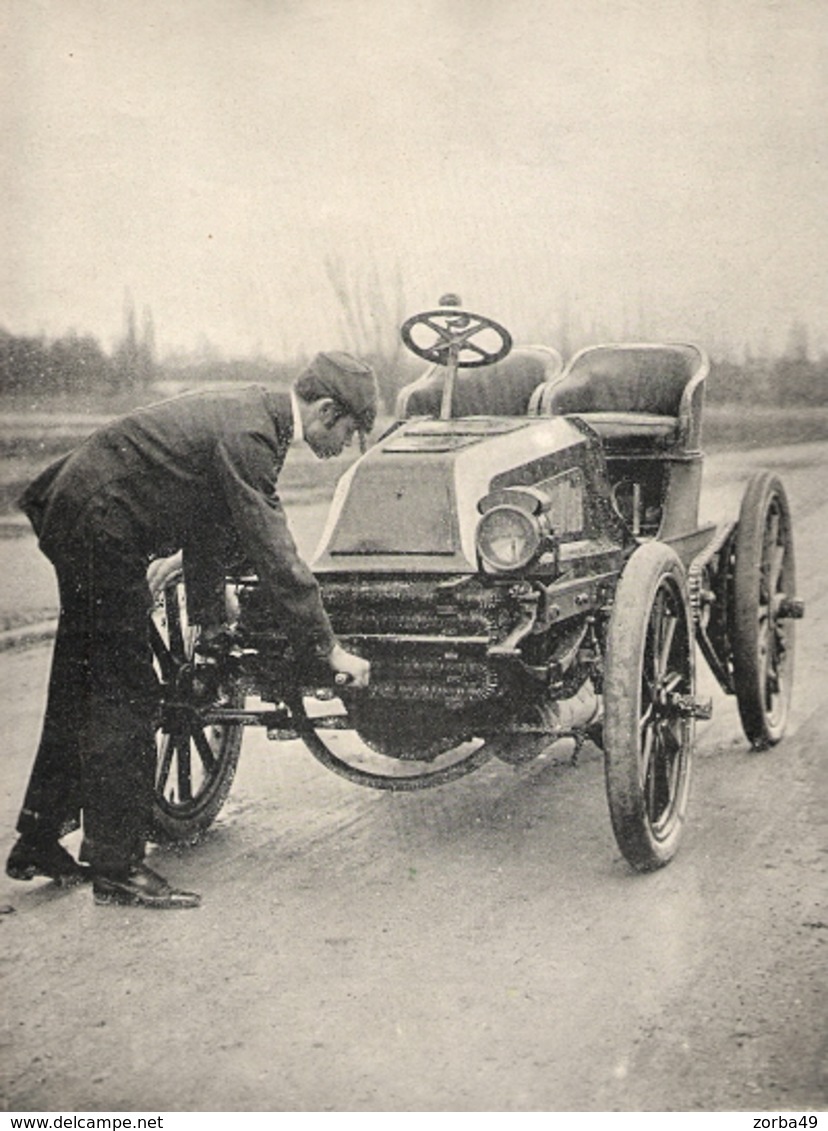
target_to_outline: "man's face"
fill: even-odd
[[[319,459],[326,459],[340,455],[344,449],[351,444],[356,428],[356,422],[351,415],[337,416],[337,407],[330,402],[321,402],[318,411],[305,426],[305,440]]]

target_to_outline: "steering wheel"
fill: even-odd
[[[401,328],[402,339],[407,348],[426,361],[446,366],[452,363],[461,368],[472,368],[492,364],[504,358],[512,349],[512,339],[507,330],[491,319],[455,307],[445,306],[435,310],[422,312],[409,318]],[[419,341],[415,340],[415,331],[418,331]],[[449,296],[441,300],[444,304]]]

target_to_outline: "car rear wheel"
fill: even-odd
[[[211,669],[197,669],[193,662],[197,630],[188,623],[184,583],[176,583],[165,587],[152,616],[151,639],[161,691],[161,709],[156,735],[156,775],[151,837],[158,843],[194,843],[214,821],[228,796],[234,777],[242,743],[243,727],[238,724],[204,722],[205,708],[241,708],[244,704],[244,693],[233,684],[210,686]]]
[[[669,863],[677,850],[685,821],[694,733],[693,717],[695,684],[693,640],[683,567],[675,553],[663,543],[653,542],[636,549],[619,580],[608,630],[604,683],[604,740],[606,785],[613,830],[623,856],[637,871],[648,872]]]
[[[777,476],[761,472],[751,480],[742,500],[734,549],[731,639],[735,691],[744,733],[755,749],[763,749],[778,742],[784,733],[788,715],[793,675],[795,627],[791,618],[795,614],[795,567],[789,506],[783,486]]]

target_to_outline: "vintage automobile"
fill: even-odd
[[[796,596],[790,510],[782,484],[771,474],[758,474],[746,488],[737,522],[699,526],[702,406],[709,359],[693,345],[655,344],[600,345],[579,351],[565,366],[552,347],[515,347],[502,325],[461,308],[455,296],[445,296],[437,308],[408,318],[401,331],[405,345],[429,365],[398,397],[394,425],[341,477],[313,566],[335,629],[345,645],[371,659],[372,677],[367,690],[331,687],[318,672],[301,670],[286,640],[273,630],[254,576],[242,572],[227,579],[228,629],[221,646],[202,654],[187,620],[184,582],[168,585],[154,617],[153,639],[164,704],[159,722],[155,830],[158,841],[193,841],[212,823],[229,793],[246,725],[262,725],[273,739],[300,739],[324,766],[356,783],[380,789],[410,790],[448,782],[481,767],[492,756],[516,765],[537,757],[562,738],[603,748],[609,812],[618,846],[632,868],[645,872],[666,864],[676,852],[685,822],[696,721],[711,714],[696,692],[696,644],[724,691],[736,696],[745,735],[757,750],[779,741],[785,729],[791,691],[795,621],[804,611]]]

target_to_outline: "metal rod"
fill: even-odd
[[[449,354],[446,369],[446,377],[441,400],[440,419],[445,420],[451,419],[452,415],[453,396],[457,373],[459,350],[457,342],[452,342],[449,346]]]
[[[457,636],[435,635],[397,634],[378,633],[374,634],[366,633],[350,633],[343,633],[343,638],[353,642],[361,641],[370,642],[374,641],[391,644],[418,644],[443,647],[463,646],[476,647],[487,647],[490,641],[488,636]]]

